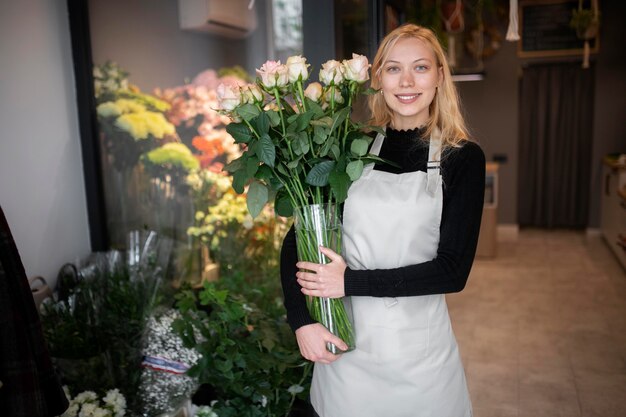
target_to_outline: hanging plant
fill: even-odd
[[[582,0],[579,0],[578,9],[572,10],[572,17],[570,21],[570,27],[575,30],[578,38],[584,40],[584,49],[583,68],[589,68],[589,61],[590,47],[589,42],[597,36],[600,22],[600,13],[598,9],[597,0],[592,0],[592,9],[584,9],[582,6]]]

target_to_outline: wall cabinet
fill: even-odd
[[[608,245],[615,254],[624,268],[626,268],[626,161],[606,158],[604,162],[603,171],[603,189],[601,207],[601,232]]]

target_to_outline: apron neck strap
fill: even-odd
[[[435,196],[436,191],[441,185],[440,161],[441,155],[441,137],[439,129],[435,129],[432,133],[429,142],[429,154],[427,164],[427,191],[431,196]]]
[[[381,133],[378,133],[371,147],[370,152],[372,154],[377,156],[379,155],[382,144],[385,138]]]

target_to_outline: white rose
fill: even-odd
[[[289,74],[287,66],[281,64],[280,61],[266,61],[260,69],[256,69],[257,74],[260,76],[262,84],[268,89],[271,89],[275,87],[282,87],[288,84],[289,78]]]
[[[363,83],[369,79],[369,75],[368,71],[370,66],[366,57],[362,55],[354,54],[353,52],[352,56],[353,58],[349,60],[344,60],[342,65],[344,69],[344,75],[347,80],[355,81],[358,83]]]
[[[323,64],[319,74],[319,78],[322,83],[326,85],[334,84],[338,84],[342,82],[344,78],[343,73],[343,68],[340,62],[333,60],[329,60]]]
[[[263,93],[259,87],[255,84],[250,84],[243,88],[243,101],[247,103],[253,104],[258,102],[262,102],[263,98]]]
[[[305,58],[299,55],[288,57],[286,64],[288,71],[289,80],[292,84],[299,80],[303,81],[307,79],[309,75],[308,72],[308,65]]]
[[[222,83],[218,86],[216,90],[219,104],[221,109],[228,111],[231,111],[241,104],[242,100],[242,96],[240,91],[234,89],[230,86]]]

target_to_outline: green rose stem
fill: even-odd
[[[338,218],[339,210],[338,205],[329,205],[323,204],[321,208],[326,209],[324,223],[331,223],[321,225],[317,223],[315,213],[307,212],[307,207],[297,207],[297,214],[299,223],[296,228],[297,237],[296,241],[299,260],[325,264],[330,261],[319,251],[319,246],[324,246],[339,252],[342,246],[342,238]],[[330,331],[341,339],[349,346],[348,350],[354,349],[355,343],[353,329],[343,302],[341,298],[312,297],[308,296],[306,300],[309,311],[313,319],[327,327]],[[328,343],[326,348],[331,352],[336,354],[342,352],[334,344]]]
[[[286,134],[286,131],[283,113],[282,110],[282,105],[280,97],[280,92],[279,94],[278,88],[274,87],[273,90],[274,95],[279,112],[280,116],[283,138]]]
[[[344,133],[342,137],[342,150],[346,151],[345,150],[345,142],[348,132],[350,120],[350,116],[348,116],[345,121],[344,124]],[[350,91],[348,101],[348,105],[347,107],[351,108],[352,103],[352,99],[355,92],[356,82],[352,81],[350,83],[349,89]]]

